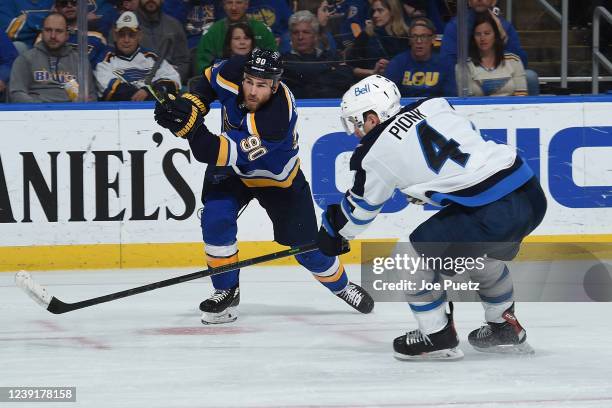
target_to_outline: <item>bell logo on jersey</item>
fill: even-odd
[[[369,84],[367,84],[362,88],[357,87],[354,89],[355,95],[356,96],[371,92],[370,91],[370,89]]]

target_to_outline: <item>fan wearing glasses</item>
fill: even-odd
[[[76,0],[56,0],[54,10],[65,17],[67,24],[68,39],[67,44],[77,50],[78,44],[78,26],[77,22],[78,12]],[[103,34],[97,31],[88,30],[88,57],[92,68],[102,61],[108,50],[106,39]],[[101,17],[90,11],[87,17],[88,21],[95,21]],[[37,37],[35,43],[42,41],[42,34]]]
[[[390,61],[384,72],[384,76],[393,81],[399,88],[402,97],[451,96],[456,94],[452,72],[451,68],[442,61],[438,53],[434,52],[435,27],[431,20],[424,17],[417,17],[411,21],[409,28],[409,39],[410,49],[399,54]]]

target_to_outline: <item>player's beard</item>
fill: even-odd
[[[250,112],[255,112],[261,106],[261,102],[260,102],[257,100],[249,100],[247,99],[244,101],[245,105]]]
[[[247,108],[250,112],[255,112],[264,104],[270,99],[271,95],[267,97],[258,98],[254,97],[251,97],[253,98],[247,97],[245,98],[244,103]]]

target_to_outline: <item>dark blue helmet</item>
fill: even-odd
[[[244,68],[244,72],[255,77],[266,79],[271,79],[276,82],[280,79],[283,73],[281,55],[277,51],[255,48],[252,52]]]

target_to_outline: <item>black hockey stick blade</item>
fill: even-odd
[[[196,279],[215,275],[231,271],[245,267],[273,260],[296,255],[319,249],[315,243],[311,243],[306,245],[295,247],[289,249],[244,260],[215,268],[211,268],[176,277],[110,294],[73,303],[66,303],[55,297],[50,295],[46,289],[35,282],[30,275],[30,274],[24,271],[18,272],[15,277],[17,286],[23,290],[33,299],[43,307],[53,314],[61,314],[99,304],[142,293]]]

